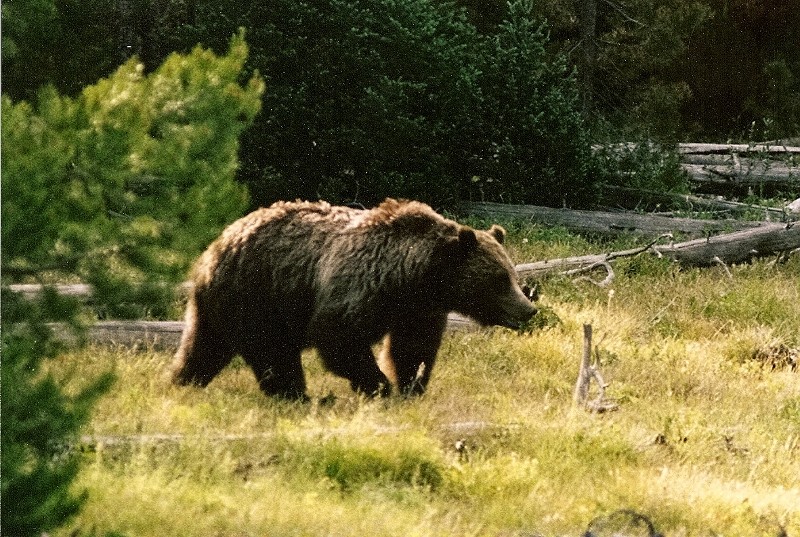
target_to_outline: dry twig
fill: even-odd
[[[600,413],[617,409],[618,405],[605,397],[605,390],[608,386],[599,371],[599,364],[596,359],[594,364],[591,363],[592,350],[592,325],[584,323],[583,328],[584,341],[580,367],[574,394],[574,404],[584,407],[591,411]],[[598,385],[598,396],[592,401],[587,401],[589,394],[590,385],[593,378]]]

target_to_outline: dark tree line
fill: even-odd
[[[545,0],[533,3],[460,0],[458,8],[449,2],[369,0],[318,0],[302,3],[278,0],[264,2],[161,0],[20,0],[3,5],[3,92],[15,99],[31,99],[46,82],[69,95],[115,69],[126,58],[136,54],[148,69],[155,69],[171,51],[187,51],[200,42],[222,53],[231,35],[245,27],[251,51],[246,73],[258,71],[266,78],[263,112],[243,138],[238,178],[249,186],[255,205],[290,196],[372,202],[386,195],[416,196],[441,206],[463,197],[559,205],[584,203],[594,195],[592,164],[585,149],[588,140],[652,138],[668,141],[693,139],[776,138],[800,134],[800,10],[792,9],[792,0],[753,2],[745,0]]]
[[[390,195],[424,199],[440,207],[464,197],[557,204],[583,204],[593,196],[588,167],[586,128],[579,110],[576,80],[563,56],[547,51],[547,29],[530,16],[530,3],[518,3],[504,10],[503,19],[491,33],[480,33],[461,9],[424,0],[318,0],[301,3],[285,0],[263,2],[150,0],[97,0],[79,3],[68,0],[30,0],[5,7],[4,39],[11,44],[4,60],[4,91],[14,99],[31,99],[44,81],[55,85],[59,90],[70,94],[113,68],[126,54],[136,54],[149,70],[155,68],[170,50],[188,50],[198,42],[222,52],[232,34],[244,27],[251,52],[246,69],[248,74],[258,71],[266,80],[262,112],[241,142],[239,179],[248,185],[255,205],[281,198],[325,198],[335,201],[353,200],[369,204]],[[107,26],[81,25],[82,20],[103,20]],[[48,32],[29,32],[31,26],[47,26]]]
[[[550,30],[550,48],[567,54],[571,64],[581,69],[581,80],[592,78],[592,126],[597,133],[607,124],[623,132],[683,140],[768,139],[800,136],[800,8],[795,0],[542,0],[533,5],[534,16],[547,19]],[[469,11],[471,20],[485,32],[493,31],[506,14],[504,0],[482,2],[459,0]],[[589,73],[585,72],[587,54],[592,60]],[[590,42],[587,32],[595,36]]]
[[[249,187],[255,205],[286,197],[325,198],[369,203],[387,195],[418,196],[442,207],[459,198],[525,201],[553,205],[584,203],[593,197],[596,172],[585,148],[588,140],[635,139],[677,140],[774,139],[799,135],[800,130],[800,13],[789,0],[756,3],[746,0],[550,0],[507,4],[504,0],[450,2],[369,0],[317,0],[301,3],[278,0],[251,2],[188,0],[19,0],[3,4],[3,92],[14,100],[33,99],[43,84],[52,84],[61,92],[72,96],[134,54],[152,71],[172,51],[187,51],[200,42],[222,53],[230,36],[243,26],[252,51],[245,74],[260,71],[267,83],[262,114],[243,137],[238,178]]]

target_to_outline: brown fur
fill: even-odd
[[[505,233],[498,225],[487,231],[477,231],[446,219],[422,203],[388,199],[372,211],[331,206],[327,203],[283,202],[256,211],[231,224],[197,261],[192,278],[194,285],[187,308],[186,327],[173,367],[175,383],[206,385],[237,355],[241,355],[253,370],[265,394],[304,399],[306,386],[300,358],[303,348],[316,347],[327,369],[349,380],[354,390],[368,394],[388,394],[391,384],[376,363],[370,346],[387,336],[381,363],[402,393],[422,393],[427,385],[449,312],[457,311],[485,324],[514,325],[526,321],[535,311],[518,286],[511,262],[501,244]]]

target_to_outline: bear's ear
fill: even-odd
[[[445,238],[444,244],[444,248],[445,255],[449,258],[461,259],[465,258],[475,250],[479,245],[475,230],[465,226],[460,226],[457,235],[450,235]]]
[[[503,227],[496,224],[493,224],[488,231],[497,241],[498,243],[503,244],[505,239],[506,233],[505,229]]]
[[[467,252],[474,250],[478,245],[478,240],[474,230],[468,227],[463,227],[459,229],[458,240],[459,246],[462,251]]]

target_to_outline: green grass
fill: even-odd
[[[503,329],[447,335],[428,393],[422,399],[363,400],[351,393],[346,382],[324,372],[312,351],[305,356],[312,404],[275,403],[261,395],[249,370],[237,362],[205,389],[172,387],[165,378],[170,356],[161,352],[92,348],[61,355],[52,365],[68,386],[78,387],[87,378],[112,368],[119,380],[99,404],[84,434],[93,438],[82,451],[84,463],[75,486],[90,493],[84,510],[71,524],[53,535],[295,536],[346,535],[581,536],[592,519],[628,508],[646,515],[667,536],[771,536],[800,534],[800,373],[785,365],[789,353],[800,346],[800,255],[783,266],[763,262],[731,268],[732,280],[719,268],[686,271],[649,257],[618,261],[611,290],[554,277],[541,281],[542,303],[559,322],[525,335]],[[571,399],[581,353],[583,323],[592,323],[608,392],[619,404],[618,411],[599,415],[573,408]],[[510,230],[511,251],[518,261],[615,249],[617,245],[599,245],[562,233],[522,227]]]

